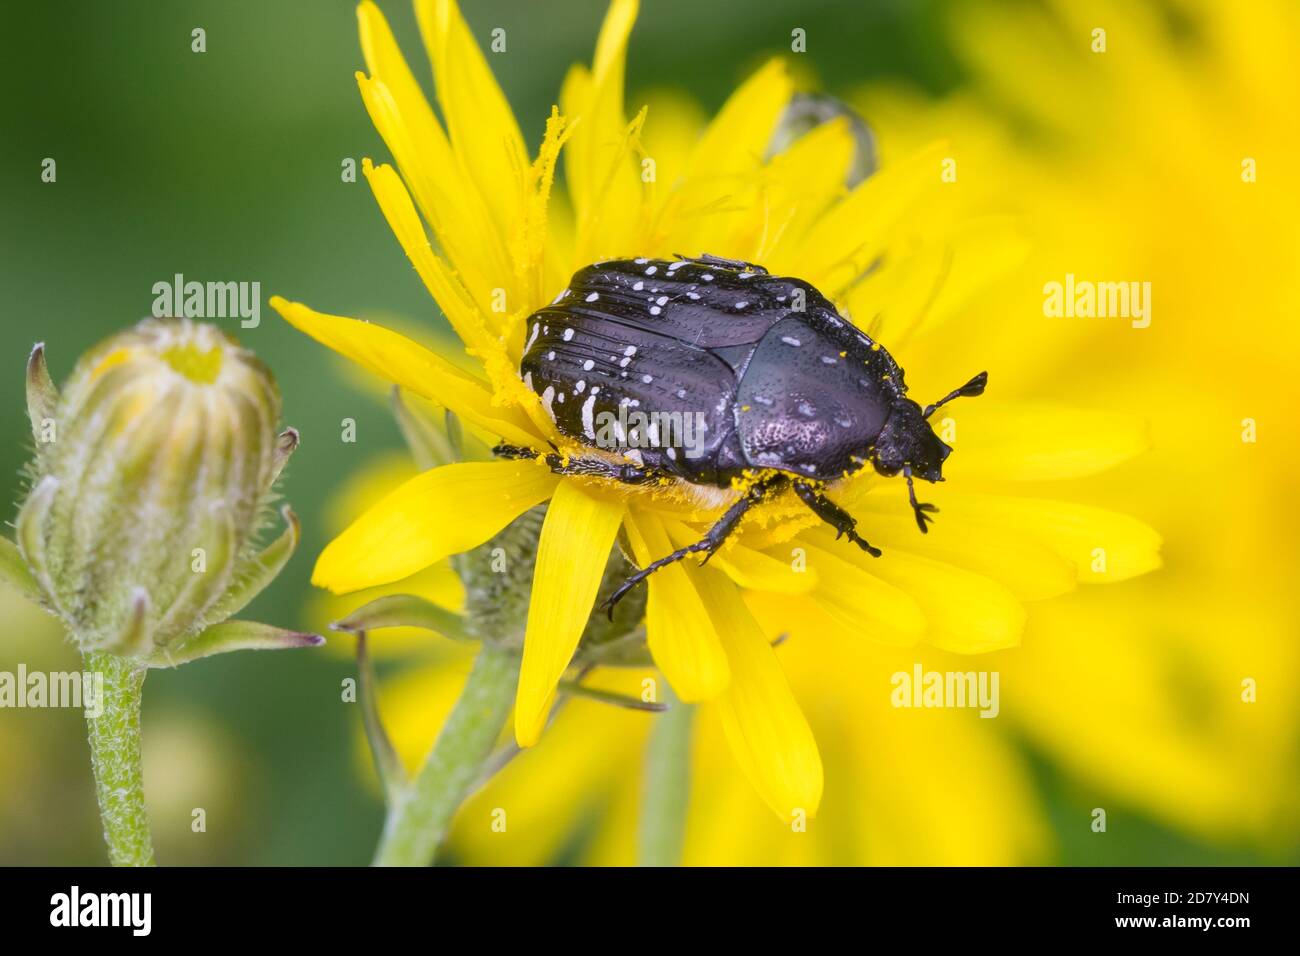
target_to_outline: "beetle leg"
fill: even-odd
[[[932,521],[931,514],[938,513],[939,509],[933,504],[918,502],[914,488],[913,478],[910,469],[904,471],[908,488],[909,500],[912,507],[917,524],[922,533],[928,533],[927,522]]]
[[[655,480],[660,476],[652,470],[631,465],[616,464],[597,457],[571,457],[567,463],[560,454],[547,454],[543,459],[553,472],[560,475],[582,475],[605,478],[627,484],[640,484]],[[493,453],[499,457],[511,459],[534,459],[541,457],[537,451],[531,448],[503,444],[493,447]]]
[[[781,476],[754,485],[746,495],[735,502],[707,532],[700,541],[674,551],[670,554],[653,562],[626,579],[601,605],[612,619],[614,606],[630,590],[659,569],[682,560],[692,554],[705,552],[704,565],[734,531],[745,513],[752,507],[762,501],[771,490],[784,482]]]
[[[690,257],[676,254],[679,259],[688,262],[693,262],[705,265],[713,265],[745,271],[749,271],[765,275],[769,273],[763,266],[741,260],[731,259],[702,253],[699,257]]]
[[[793,485],[795,492],[806,505],[819,517],[837,530],[837,538],[846,534],[851,541],[874,557],[880,557],[883,552],[871,545],[856,532],[856,520],[814,486],[802,481],[795,481]]]

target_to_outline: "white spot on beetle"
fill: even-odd
[[[667,271],[670,273],[674,272],[679,269],[686,265],[687,263],[683,261],[676,261],[667,266]]]
[[[666,449],[666,453],[669,459],[675,461],[677,456],[675,448],[670,446]]]
[[[588,359],[583,364],[583,371],[590,371],[594,366],[594,360]]]
[[[595,440],[594,421],[594,403],[598,389],[594,389],[583,405],[581,411],[581,417],[584,435],[590,440]]]
[[[599,300],[599,294],[596,292],[592,292],[586,297],[585,301],[589,302],[593,302]]]
[[[547,352],[546,359],[549,361],[554,361],[556,353],[552,350]]]
[[[798,347],[801,345],[801,341],[796,338],[788,336],[782,336],[782,342],[793,347]]]
[[[564,332],[562,337],[565,342],[571,341],[574,335],[574,330],[571,328],[566,328]]]
[[[713,274],[708,273],[704,273],[701,277],[703,281],[710,282],[714,280]]]
[[[637,351],[637,347],[634,345],[628,345],[624,351],[624,355],[630,357],[635,355]]]
[[[575,384],[574,389],[577,394],[581,394],[585,390],[586,386],[585,380],[578,380]]]
[[[659,296],[656,301],[657,305],[661,306],[665,305],[668,300],[668,296]]]
[[[853,423],[851,419],[844,417],[839,417],[835,419],[836,424],[844,428],[848,428],[852,427]]]
[[[643,265],[649,261],[646,257],[639,257],[634,260],[635,264]]]
[[[800,402],[797,408],[798,412],[806,417],[812,418],[816,416],[816,410],[814,406],[805,401],[806,402]]]
[[[555,395],[555,390],[553,386],[548,385],[542,395],[541,400],[544,410],[550,419],[554,422],[556,418],[552,405]]]
[[[657,266],[650,266],[645,269],[645,275],[654,275],[657,271]]]
[[[774,404],[774,400],[769,397],[761,395],[755,395],[753,400],[765,406],[771,406]]]
[[[688,298],[694,300],[698,300],[702,297],[698,293],[692,292],[688,292],[687,295]]]
[[[534,323],[528,342],[525,348],[525,351],[529,351],[540,334],[540,323]]]
[[[653,306],[649,308],[650,315],[657,315],[661,314],[662,310],[659,306]]]
[[[747,307],[749,303],[746,301],[740,301],[735,304],[735,308],[739,309],[743,309]]]
[[[524,375],[523,380],[525,384],[530,391],[535,391],[533,384],[531,371]]]
[[[675,393],[679,399],[685,399],[687,395],[687,392],[685,388],[678,388]]]
[[[631,357],[625,357],[620,360],[619,364],[621,368],[626,368],[631,361]]]
[[[644,374],[641,379],[643,383],[648,384],[653,383],[653,376],[648,374]]]
[[[832,356],[822,356],[820,361],[824,364],[829,365],[833,365],[837,364],[837,358]]]
[[[644,282],[639,280],[632,286],[633,291],[642,291],[644,288]]]

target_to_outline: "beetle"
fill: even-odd
[[[913,479],[939,482],[950,448],[935,434],[928,421],[935,410],[957,397],[982,395],[988,378],[985,371],[925,408],[908,397],[902,369],[885,348],[846,320],[816,288],[799,278],[774,276],[755,263],[704,255],[666,260],[645,257],[598,262],[579,270],[553,302],[529,316],[520,373],[560,432],[593,451],[590,455],[546,454],[545,461],[556,473],[593,475],[631,484],[678,482],[703,504],[731,504],[701,540],[654,561],[628,578],[605,602],[610,611],[621,596],[658,569],[698,552],[711,558],[750,509],[788,486],[820,518],[874,557],[882,554],[858,533],[855,520],[825,494],[826,485],[871,464],[881,476],[904,475],[916,523],[923,534],[936,507],[917,501]],[[533,449],[499,444],[494,452],[504,457],[537,458]],[[663,434],[673,423],[681,423],[676,436]],[[684,423],[698,424],[692,436]]]

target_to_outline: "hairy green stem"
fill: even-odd
[[[517,683],[520,660],[517,653],[485,644],[479,653],[463,692],[413,782],[391,803],[374,863],[378,866],[426,866],[433,862],[454,814],[475,786],[509,715]]]
[[[676,866],[681,864],[689,796],[690,759],[694,708],[677,700],[669,688],[665,696],[669,709],[655,718],[655,723],[646,751],[645,778],[638,838],[638,858],[641,866]]]
[[[147,668],[135,661],[106,652],[90,652],[85,655],[87,674],[103,674],[103,697],[98,717],[87,717],[88,735],[98,803],[110,862],[115,866],[151,866],[154,861],[148,813],[144,797],[141,751],[141,694]]]

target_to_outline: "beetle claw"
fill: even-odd
[[[914,513],[918,527],[922,533],[928,533],[928,523],[934,520],[930,515],[938,513],[939,509],[935,505],[927,503],[914,503]]]

